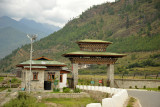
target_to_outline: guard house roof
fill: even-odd
[[[31,69],[34,70],[46,70],[47,67],[45,66],[31,66]],[[24,70],[25,69],[29,70],[30,68],[30,66],[24,66]]]
[[[82,56],[87,57],[87,56],[90,57],[94,56],[97,57],[107,57],[120,58],[127,55],[123,54],[114,53],[106,52],[92,52],[82,51],[78,51],[76,52],[72,52],[65,54],[62,55],[65,57],[73,57],[80,56],[84,57]]]
[[[32,60],[32,66],[62,66],[60,67],[67,66],[65,64],[57,61],[53,61],[43,60]],[[30,65],[30,60],[27,61],[19,64],[18,63],[17,67],[28,66]]]
[[[67,67],[64,66],[67,66],[63,63],[56,61],[53,60],[43,56],[41,57],[40,57],[36,59],[34,59],[32,60],[32,64],[31,69],[34,70],[47,70],[48,67],[60,67],[61,68],[60,72],[61,74],[66,73],[70,73],[70,72]],[[23,62],[15,66],[20,67],[21,67],[28,70],[30,69],[30,60]]]
[[[100,40],[94,40],[87,39],[83,40],[80,40],[76,42],[79,43],[94,43],[107,44],[112,44],[112,42]]]

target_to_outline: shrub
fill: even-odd
[[[132,86],[129,86],[130,89],[132,89]]]
[[[110,7],[109,7],[107,12],[108,12],[109,15],[114,15],[114,8]]]
[[[108,32],[107,30],[107,36],[112,36],[113,32],[109,30]]]
[[[139,87],[135,86],[136,89],[139,89],[137,88]]]
[[[143,89],[146,89],[146,86],[144,86]]]
[[[29,94],[28,94],[24,92],[19,92],[19,94],[17,98],[20,99],[28,99],[30,97]]]
[[[11,92],[11,89],[8,89],[8,92]]]
[[[12,78],[11,83],[20,83],[21,81],[16,78]]]
[[[53,92],[59,92],[61,90],[58,88],[53,88]]]
[[[70,88],[64,87],[63,88],[63,92],[66,93],[70,93]]]
[[[76,88],[75,90],[74,88],[74,93],[80,93],[82,91],[78,88]]]
[[[160,10],[160,2],[156,2],[158,3],[155,3],[155,9]]]
[[[160,86],[158,86],[158,90],[160,90]]]

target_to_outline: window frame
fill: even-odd
[[[33,80],[38,80],[38,72],[33,72]]]
[[[63,80],[63,74],[60,74],[60,81],[62,84]]]
[[[55,74],[53,73],[48,73],[48,81],[56,80],[55,79]],[[53,77],[54,75],[54,79]]]

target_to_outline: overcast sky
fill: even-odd
[[[62,27],[67,23],[67,21],[74,17],[76,17],[78,16],[84,11],[90,7],[94,5],[105,3],[106,1],[112,2],[116,0],[0,0],[0,17],[3,16],[8,16],[17,20],[24,18],[35,20],[35,21],[43,23],[47,23]]]

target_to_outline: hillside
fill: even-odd
[[[40,32],[40,31],[44,33],[42,36],[42,37],[41,36],[40,34],[40,37],[38,38],[40,38],[45,37],[45,36],[50,34],[54,32],[55,31],[57,31],[61,28],[57,26],[56,26],[43,23],[38,23],[32,20],[31,20],[24,18],[19,21],[19,22],[26,25],[31,28],[34,29],[35,29]]]
[[[41,56],[45,56],[59,61],[65,62],[70,66],[69,60],[62,57],[61,54],[68,52],[78,50],[78,47],[75,42],[82,39],[97,39],[106,40],[114,43],[108,47],[107,51],[113,52],[126,53],[129,55],[125,58],[123,58],[117,62],[116,67],[122,68],[126,69],[125,68],[137,62],[138,64],[142,65],[141,63],[145,62],[148,59],[154,60],[153,64],[143,64],[143,67],[155,65],[159,67],[159,57],[151,57],[151,55],[159,56],[160,44],[160,0],[122,0],[115,3],[107,3],[90,8],[84,12],[77,18],[70,21],[60,30],[34,43],[34,58]],[[29,51],[30,45],[24,45],[21,49],[17,49],[11,54],[0,61],[0,70],[6,72],[15,67],[15,65],[25,60],[29,59]],[[133,52],[136,59],[131,59]],[[134,66],[131,68],[129,70],[134,68],[139,66]],[[119,73],[122,70],[118,70]],[[146,55],[144,59],[144,58],[145,53]],[[138,54],[143,53],[144,54]]]
[[[32,20],[24,19],[19,20],[21,21],[17,21],[9,17],[5,16],[1,17],[0,18],[0,50],[0,59],[5,57],[5,56],[10,54],[11,52],[19,47],[20,47],[25,44],[30,42],[26,36],[28,34],[37,34],[38,36],[38,40],[42,38],[47,36],[49,34],[60,29],[60,28],[55,26],[41,23],[38,23]]]
[[[11,53],[13,49],[14,50],[18,48],[16,47],[21,47],[23,45],[27,43],[29,43],[27,36],[26,38],[26,33],[24,33],[15,29],[11,27],[4,27],[6,28],[1,28],[0,31],[0,47],[1,45],[0,50],[1,50],[0,54],[0,58],[4,58],[3,57],[7,55],[5,54],[9,55],[6,53]]]
[[[11,27],[20,31],[28,34],[32,34],[34,33],[39,35],[39,38],[47,37],[45,36],[51,33],[60,29],[59,27],[55,26],[42,23],[38,23],[32,20],[26,19],[24,18],[19,21],[17,21],[7,16],[2,16],[4,17],[0,17],[0,28]]]

